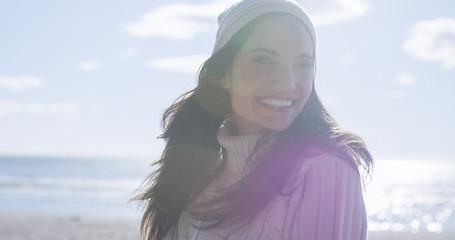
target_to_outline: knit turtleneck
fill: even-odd
[[[269,149],[273,132],[241,135],[235,135],[230,121],[225,121],[220,128],[217,137],[219,143],[224,149],[227,155],[227,161],[225,170],[237,176],[241,175],[246,170],[251,169],[254,160],[259,157],[264,153],[266,149]]]
[[[220,129],[217,136],[219,142],[226,152],[226,166],[217,178],[212,181],[194,200],[182,213],[175,230],[168,233],[164,240],[190,240],[223,239],[229,240],[240,239],[251,239],[255,240],[264,239],[290,239],[294,240],[309,239],[321,240],[326,239],[342,240],[353,239],[366,240],[367,219],[362,194],[362,185],[357,170],[344,160],[328,153],[319,154],[313,157],[302,157],[295,169],[297,176],[290,184],[293,190],[286,194],[278,195],[249,222],[239,228],[235,227],[215,227],[204,230],[205,222],[194,217],[193,213],[210,210],[216,206],[207,205],[207,201],[221,195],[224,189],[236,183],[251,170],[255,167],[262,154],[270,150],[276,136],[272,133],[241,135],[234,135],[231,127],[227,121]]]
[[[221,127],[217,135],[218,141],[227,154],[225,167],[218,177],[213,180],[194,200],[182,213],[175,231],[170,232],[164,239],[169,240],[176,240],[225,239],[229,240],[240,239],[315,239],[319,240],[328,239],[344,240],[349,239],[366,239],[366,228],[367,220],[362,195],[362,185],[357,170],[344,160],[328,153],[319,154],[313,157],[302,157],[296,167],[296,177],[290,184],[293,190],[287,194],[279,195],[275,198],[249,222],[239,228],[223,227],[215,227],[204,230],[205,221],[193,217],[195,212],[211,210],[215,205],[207,205],[208,201],[222,194],[223,190],[236,183],[257,165],[257,160],[272,147],[273,142],[277,141],[274,133],[268,133],[241,135],[233,134],[232,127],[227,120]]]

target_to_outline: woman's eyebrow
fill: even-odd
[[[275,51],[267,48],[257,48],[247,52],[250,53],[263,52],[271,54],[276,56],[280,55]],[[300,59],[301,58],[308,58],[313,59],[313,55],[311,54],[305,53],[301,53],[303,54],[299,54],[296,58]]]
[[[270,49],[264,48],[258,48],[254,49],[248,52],[251,53],[260,52],[264,52],[274,55],[278,56],[278,53]]]
[[[300,59],[301,58],[308,58],[313,59],[313,55],[312,54],[304,53],[299,55],[296,57]]]

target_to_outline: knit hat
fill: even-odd
[[[221,13],[217,19],[219,28],[216,37],[216,42],[212,54],[216,52],[224,46],[232,37],[237,31],[252,20],[262,15],[273,12],[281,12],[291,14],[301,20],[308,30],[316,46],[316,33],[313,25],[308,15],[301,6],[292,0],[242,0]]]

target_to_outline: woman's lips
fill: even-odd
[[[284,110],[288,109],[294,105],[296,101],[295,100],[291,98],[275,97],[258,97],[257,100],[261,105],[269,109],[274,110]]]

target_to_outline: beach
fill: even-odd
[[[394,232],[376,231],[372,231],[374,232],[369,232],[369,240],[454,240],[455,238],[455,233],[440,233],[442,234],[424,232],[420,233],[400,232]]]
[[[127,217],[111,217],[107,218],[83,216],[47,215],[2,213],[0,216],[0,240],[105,240],[120,240],[139,239],[139,235],[140,219]]]
[[[98,240],[132,240],[139,239],[140,218],[132,217],[110,217],[103,218],[99,217],[56,215],[46,215],[19,213],[0,213],[0,240]],[[444,233],[440,234],[424,232],[420,233],[398,232],[388,232],[374,231],[369,233],[369,240],[451,240],[455,239],[455,233]]]
[[[101,240],[105,239],[116,240],[139,239],[140,218],[142,211],[137,201],[129,201],[138,193],[137,189],[151,170],[145,162],[119,159],[89,159],[26,157],[0,157],[0,240]],[[455,168],[450,162],[424,162],[400,160],[384,161],[377,163],[373,182],[368,185],[365,197],[369,221],[368,225],[370,240],[450,240],[455,240],[455,192],[453,176]],[[408,169],[406,176],[392,169]]]

